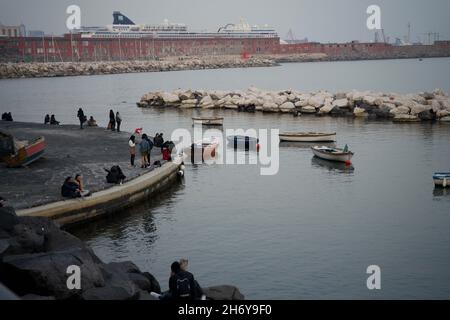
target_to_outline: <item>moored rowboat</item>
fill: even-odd
[[[285,132],[279,134],[280,141],[299,142],[334,142],[336,139],[336,133],[327,133],[307,132]]]
[[[323,146],[315,146],[311,148],[314,155],[322,159],[333,161],[344,162],[349,163],[352,157],[353,157],[354,153],[350,151],[346,151],[343,149],[329,147]]]
[[[450,187],[450,172],[442,172],[438,173],[433,174],[433,178],[435,186],[446,187]]]
[[[193,117],[192,119],[193,121],[193,125],[197,125],[214,126],[222,126],[224,118],[220,117]]]

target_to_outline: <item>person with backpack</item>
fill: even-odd
[[[142,140],[140,141],[139,146],[141,157],[141,168],[146,168],[150,165],[149,158],[150,146],[148,136],[145,134],[142,135]]]
[[[190,272],[185,271],[181,269],[180,263],[177,261],[172,263],[171,268],[171,272],[172,270],[171,276],[169,280],[169,292],[172,299],[194,300],[196,296],[195,291],[195,286],[196,288],[194,277]]]
[[[145,139],[147,140],[149,147],[147,155],[147,163],[149,167],[151,163],[151,161],[150,163],[151,159],[151,152],[154,146],[154,141],[153,141],[146,135],[145,134]],[[144,140],[144,135],[143,138]]]
[[[80,125],[80,129],[83,129],[83,125],[86,120],[86,117],[83,110],[81,109],[83,108],[79,108],[77,115],[78,119],[79,117]]]

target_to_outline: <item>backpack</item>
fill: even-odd
[[[177,292],[179,297],[182,298],[189,298],[191,297],[191,293],[190,280],[187,276],[179,275],[178,275],[176,280]]]
[[[107,173],[106,179],[108,183],[111,183],[118,184],[123,181],[126,177],[119,166],[112,166],[110,170],[104,169],[108,174]]]

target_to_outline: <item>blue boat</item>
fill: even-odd
[[[438,172],[433,175],[433,178],[435,186],[443,187],[445,188],[450,186],[450,172]]]

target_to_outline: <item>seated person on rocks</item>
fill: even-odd
[[[203,291],[201,287],[198,282],[194,279],[195,289],[195,298],[193,299],[198,299],[205,300],[206,298],[206,297],[203,293]],[[179,260],[179,262],[181,270],[190,274],[192,274],[187,270],[188,268],[188,260],[183,258]]]
[[[70,176],[65,179],[64,183],[61,188],[61,195],[66,198],[76,198],[81,197],[81,194],[78,183],[74,181],[72,177],[71,178]]]
[[[44,121],[44,124],[49,124],[50,122],[50,118],[49,114],[46,114]]]
[[[196,282],[193,275],[189,272],[182,270],[180,263],[177,261],[172,263],[171,268],[171,275],[169,279],[169,291],[164,293],[160,295],[156,293],[152,292],[151,295],[161,300],[194,300],[199,298],[202,294],[198,295],[196,287]],[[184,266],[186,268],[187,266],[187,262]]]
[[[93,127],[97,127],[97,123],[95,119],[94,120],[93,116],[90,116],[90,117],[87,124],[89,125],[87,126]]]

